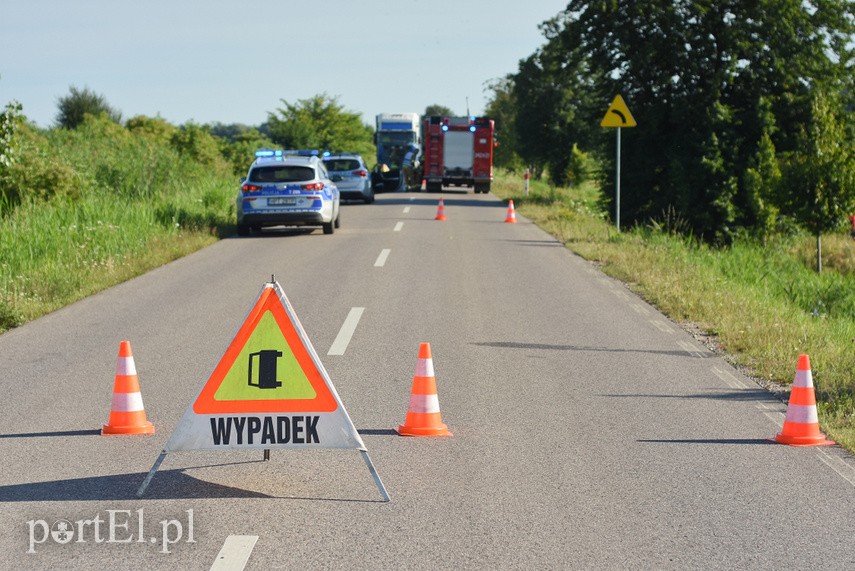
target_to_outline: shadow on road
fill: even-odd
[[[87,477],[75,479],[0,486],[0,502],[76,501],[109,500],[137,500],[136,492],[146,475],[145,473],[129,473],[125,474]],[[270,496],[246,490],[215,484],[189,476],[179,469],[159,471],[153,481],[144,497],[146,499],[236,498],[258,498]]]
[[[708,393],[694,394],[601,394],[595,396],[610,398],[662,398],[685,399],[705,399],[720,400],[743,401],[766,401],[770,400],[770,393],[762,389],[734,389],[733,392],[712,391]]]
[[[689,357],[694,359],[715,357],[713,353],[704,353],[700,356],[690,354],[683,350],[662,350],[628,349],[588,346],[533,343],[507,342],[479,342],[472,345],[488,347],[508,349],[525,349],[548,350],[571,351],[607,352],[620,353],[640,353],[659,354],[684,357]]]
[[[0,486],[0,502],[43,502],[66,501],[138,500],[136,493],[145,477],[146,473],[128,473],[123,474]],[[371,503],[383,503],[382,499],[339,498],[329,497],[306,497],[266,494],[210,482],[196,478],[186,473],[184,468],[183,469],[159,470],[144,495],[142,500],[175,499],[248,498],[270,498],[302,500]],[[259,463],[264,460],[256,460],[231,464]]]
[[[777,443],[767,439],[680,439],[670,440],[648,439],[642,439],[637,442],[646,443],[659,443],[692,444],[751,444],[762,445],[777,444]]]
[[[101,430],[95,429],[97,430],[73,430],[67,431],[45,432],[24,433],[10,434],[0,434],[0,439],[11,438],[52,437],[79,436],[84,436],[101,435]]]

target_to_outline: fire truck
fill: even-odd
[[[424,119],[422,131],[423,147],[422,166],[428,192],[440,192],[443,186],[465,186],[474,188],[475,193],[489,193],[493,176],[492,166],[494,142],[494,121],[485,117],[451,117],[431,116]]]

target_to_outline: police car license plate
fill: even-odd
[[[297,198],[278,198],[274,197],[268,199],[268,206],[291,206],[297,204]]]

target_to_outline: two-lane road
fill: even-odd
[[[792,448],[767,442],[780,428],[785,407],[643,301],[519,216],[519,224],[504,224],[506,207],[493,196],[443,193],[447,222],[435,221],[438,194],[379,194],[374,205],[345,205],[337,233],[266,232],[263,236],[228,240],[0,336],[0,508],[6,527],[0,534],[0,567],[11,569],[209,569],[219,554],[235,561],[250,553],[246,568],[449,569],[559,568],[564,569],[855,568],[855,461],[838,448]],[[185,409],[209,375],[271,273],[282,285],[363,439],[393,501],[384,504],[358,452],[351,450],[274,450],[270,462],[261,462],[261,452],[180,452],[169,455],[142,500],[133,495]],[[97,432],[108,417],[118,343],[131,340],[147,414],[158,430],[154,436],[102,437]],[[403,438],[393,431],[404,420],[420,342],[431,342],[442,416],[454,434],[452,438]],[[97,543],[92,522],[68,544],[46,535],[40,523],[90,521],[103,519]],[[163,529],[175,539],[181,539],[164,547]]]

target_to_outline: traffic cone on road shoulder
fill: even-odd
[[[774,438],[777,442],[794,446],[808,446],[831,445],[835,442],[826,439],[825,435],[820,431],[811,368],[808,354],[801,354],[799,358],[782,431]]]
[[[444,212],[444,203],[442,198],[439,199],[439,200],[437,212],[435,219],[436,220],[443,221],[447,220],[447,219]]]
[[[505,223],[517,223],[517,218],[516,220],[514,205],[513,200],[510,200],[505,221]]]
[[[153,424],[146,419],[138,378],[129,341],[121,341],[115,378],[111,410],[108,424],[102,426],[102,435],[154,434],[155,430]]]
[[[421,343],[419,351],[416,371],[413,381],[409,405],[404,424],[399,426],[397,430],[401,436],[453,436],[446,426],[442,421],[439,405],[430,346],[430,343]]]

